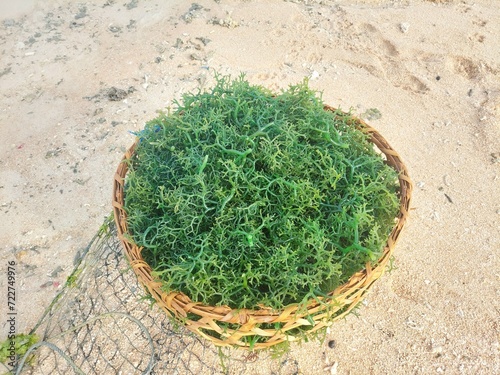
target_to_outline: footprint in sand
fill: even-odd
[[[382,72],[380,74],[390,81],[393,85],[415,93],[424,93],[429,91],[429,87],[421,80],[410,72],[405,66],[404,61],[400,58],[400,54],[396,46],[389,40],[383,37],[382,33],[374,26],[370,24],[365,24],[361,26],[369,37],[370,44],[365,48],[380,61]],[[373,74],[374,66],[369,66],[369,71]]]

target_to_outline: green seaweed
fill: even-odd
[[[35,334],[17,334],[12,336],[10,336],[4,341],[0,343],[0,363],[17,363],[18,359],[24,355],[32,345],[36,344],[39,340],[39,337]],[[34,355],[28,360],[31,364],[34,360]]]
[[[181,291],[194,300],[212,305],[228,305],[234,308],[255,308],[261,304],[276,309],[327,293],[348,280],[352,274],[364,268],[365,263],[379,259],[392,227],[399,208],[397,174],[375,151],[366,134],[350,125],[351,116],[340,112],[326,111],[320,95],[309,88],[306,80],[279,93],[249,84],[243,75],[237,78],[216,75],[216,84],[211,90],[185,94],[173,109],[148,122],[138,136],[140,141],[131,160],[125,186],[125,208],[132,239],[143,248],[142,255],[152,268],[154,275],[162,280],[164,291]]]

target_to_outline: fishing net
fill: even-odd
[[[147,296],[125,258],[112,221],[108,219],[89,244],[75,269],[60,292],[30,334],[36,334],[40,339],[20,360],[14,374],[170,374],[298,374],[298,363],[289,352],[278,359],[271,359],[271,353],[261,352],[257,353],[227,348],[219,348],[188,331],[183,327],[173,325],[164,312]]]

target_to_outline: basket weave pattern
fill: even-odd
[[[152,277],[152,269],[144,260],[141,254],[142,248],[137,246],[132,240],[127,225],[127,217],[124,207],[124,193],[125,177],[128,170],[127,161],[133,157],[137,142],[127,150],[115,173],[113,187],[113,209],[119,238],[123,245],[127,257],[140,282],[168,315],[183,323],[188,329],[220,346],[233,346],[250,349],[249,344],[241,339],[246,336],[260,336],[259,340],[251,349],[260,349],[267,348],[287,340],[292,341],[296,339],[289,331],[306,325],[311,333],[329,325],[347,314],[361,301],[372,285],[384,272],[394,249],[397,240],[408,216],[412,186],[407,170],[399,155],[377,131],[360,119],[350,118],[349,124],[370,135],[370,140],[386,156],[386,163],[392,167],[399,173],[400,192],[400,210],[386,245],[379,260],[373,264],[367,263],[365,269],[354,274],[348,282],[327,294],[332,297],[325,303],[321,303],[316,300],[310,300],[306,307],[293,304],[279,310],[273,310],[269,308],[249,309],[233,309],[228,306],[211,306],[191,300],[188,296],[180,292],[165,293],[162,289],[162,283]],[[279,329],[261,328],[264,323],[266,328],[275,324],[279,323]],[[334,108],[325,106],[325,110],[335,112]]]

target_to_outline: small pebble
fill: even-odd
[[[319,77],[319,73],[315,70],[311,73],[310,78],[311,80],[318,79]]]
[[[332,366],[331,366],[329,370],[330,370],[330,374],[332,375],[336,375],[337,374],[338,362],[334,362]]]
[[[43,284],[39,286],[41,287],[39,288],[47,288],[48,286],[52,286],[53,284],[53,282],[52,281],[48,281]]]
[[[336,343],[335,340],[330,340],[328,343],[328,347],[332,349],[335,348]]]
[[[409,23],[404,22],[400,24],[400,28],[401,32],[406,33],[408,32],[410,25]]]
[[[443,182],[444,182],[446,186],[450,186],[451,185],[450,180],[450,178],[448,174],[447,174],[443,176]]]
[[[60,272],[64,270],[63,269],[61,266],[58,266],[57,268],[50,273],[49,272],[48,276],[53,277],[57,277]]]

